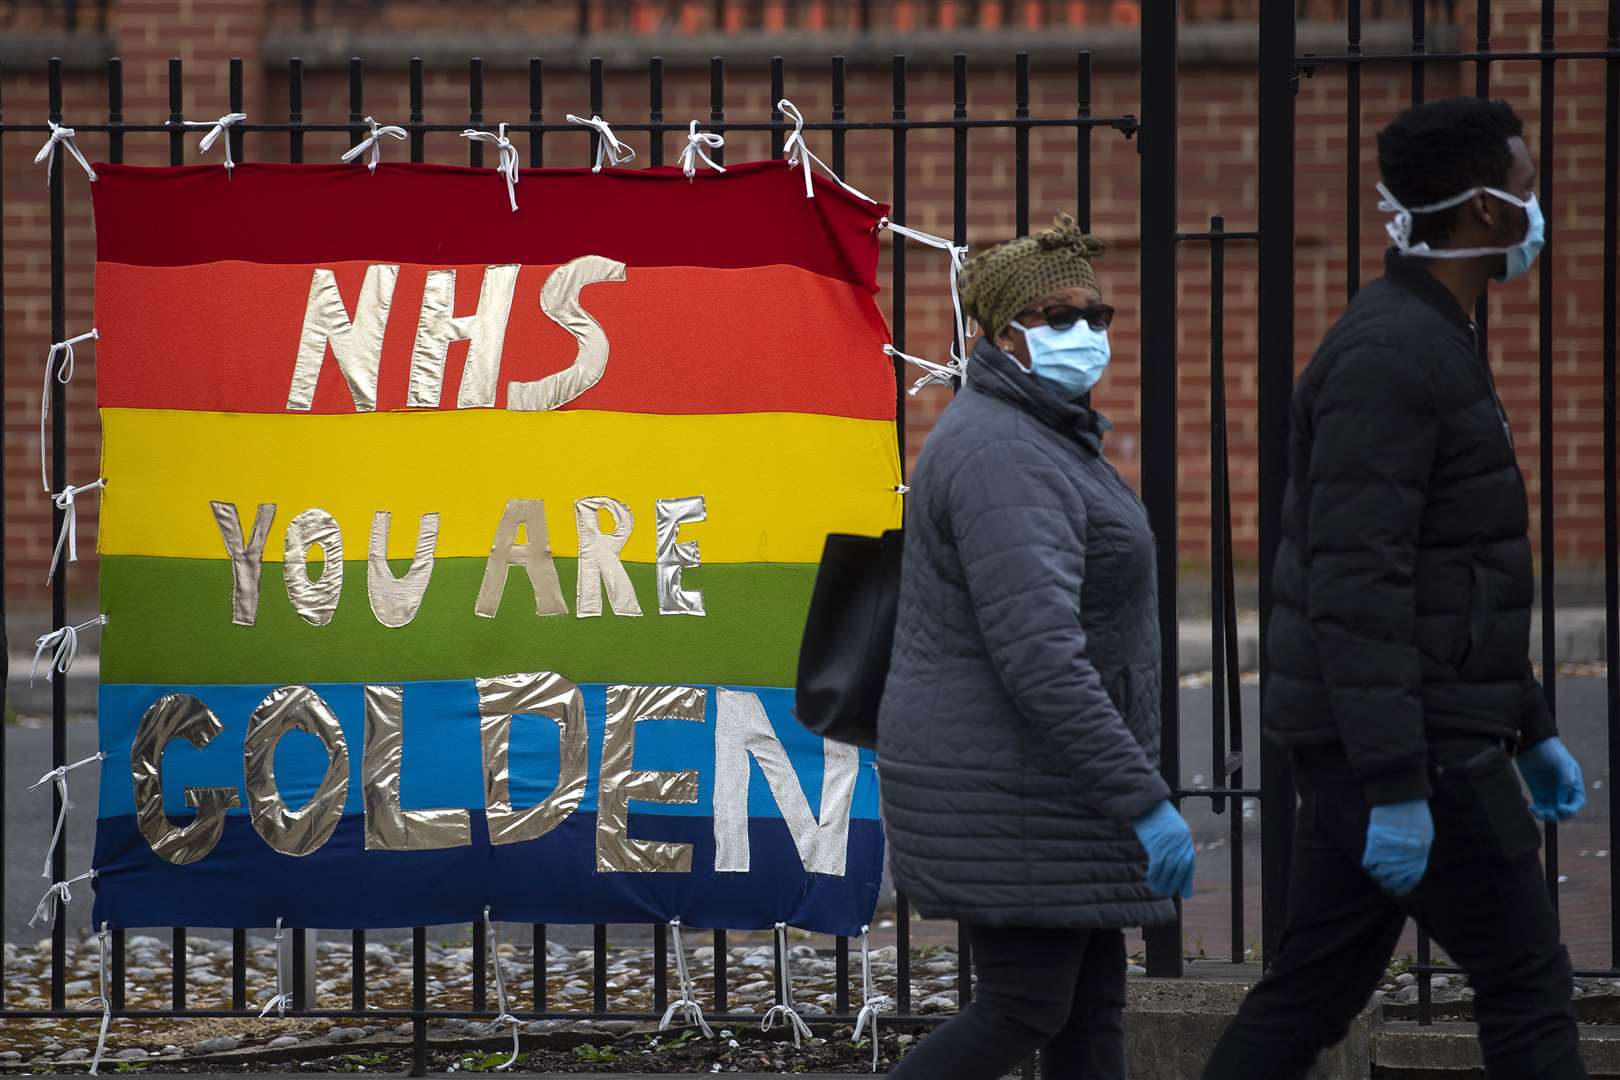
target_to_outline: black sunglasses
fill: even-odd
[[[1094,330],[1103,331],[1109,329],[1115,314],[1115,309],[1110,305],[1099,303],[1083,308],[1067,305],[1054,305],[1039,309],[1029,309],[1020,314],[1020,322],[1023,315],[1038,312],[1046,325],[1057,331],[1067,331],[1082,320],[1089,324]]]

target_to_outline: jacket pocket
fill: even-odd
[[[1477,653],[1485,635],[1486,603],[1485,589],[1478,562],[1472,560],[1468,566],[1468,582],[1465,617],[1466,621],[1460,649],[1454,666],[1460,677],[1464,674]]]
[[[1530,813],[1512,760],[1501,747],[1492,746],[1465,759],[1441,762],[1438,772],[1437,794],[1441,802],[1436,808],[1443,816],[1447,807],[1456,815],[1458,833],[1472,837],[1486,856],[1508,860],[1513,860],[1536,852],[1540,845],[1540,831]]]

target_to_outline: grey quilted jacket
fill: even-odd
[[[997,348],[981,341],[973,354],[966,387],[944,414],[920,454],[906,508],[904,560],[894,651],[879,720],[881,795],[895,879],[923,914],[997,926],[1116,928],[1163,923],[1174,917],[1172,903],[1149,890],[1144,879],[1146,859],[1129,823],[1169,796],[1158,770],[1161,660],[1156,607],[1155,548],[1144,506],[1101,453],[1106,420],[1046,390]]]

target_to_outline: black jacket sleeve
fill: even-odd
[[[1535,677],[1533,667],[1527,659],[1526,665],[1524,706],[1521,719],[1518,751],[1523,752],[1544,741],[1557,735],[1556,724],[1548,705],[1542,683]]]
[[[1347,351],[1324,376],[1305,420],[1310,426],[1307,598],[1332,714],[1350,764],[1363,781],[1370,804],[1377,805],[1426,798],[1430,795],[1416,632],[1415,564],[1417,542],[1439,434],[1439,419],[1421,361],[1386,347],[1365,346]]]

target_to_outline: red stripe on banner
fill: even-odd
[[[863,202],[817,175],[815,198],[806,198],[802,173],[778,160],[730,165],[724,174],[704,169],[689,183],[678,169],[523,170],[515,192],[520,209],[511,211],[504,179],[495,169],[429,164],[381,163],[374,174],[359,164],[240,163],[229,173],[220,165],[160,167],[95,164],[99,180],[92,186],[99,258],[140,265],[189,265],[230,259],[266,263],[306,263],[356,260],[431,263],[561,263],[588,251],[635,266],[741,267],[786,264],[876,290],[877,224],[888,207]]]
[[[853,285],[790,266],[731,269],[631,266],[624,281],[586,285],[579,303],[601,326],[610,346],[602,379],[565,408],[662,414],[796,412],[892,421],[895,408],[893,364],[881,349],[889,334],[871,294]],[[100,407],[260,413],[285,413],[315,266],[227,262],[185,267],[149,267],[100,262],[96,278],[97,386]],[[541,288],[556,267],[530,265],[519,270],[501,355],[496,404],[504,408],[509,382],[536,380],[573,364],[576,340],[540,310]],[[378,410],[404,409],[428,266],[401,266],[385,326],[377,396]],[[353,414],[357,405],[328,346],[311,411]],[[457,316],[478,310],[484,265],[431,267],[456,270]],[[455,409],[469,342],[464,340],[450,344],[439,401],[441,409]],[[368,263],[329,263],[351,320]]]

